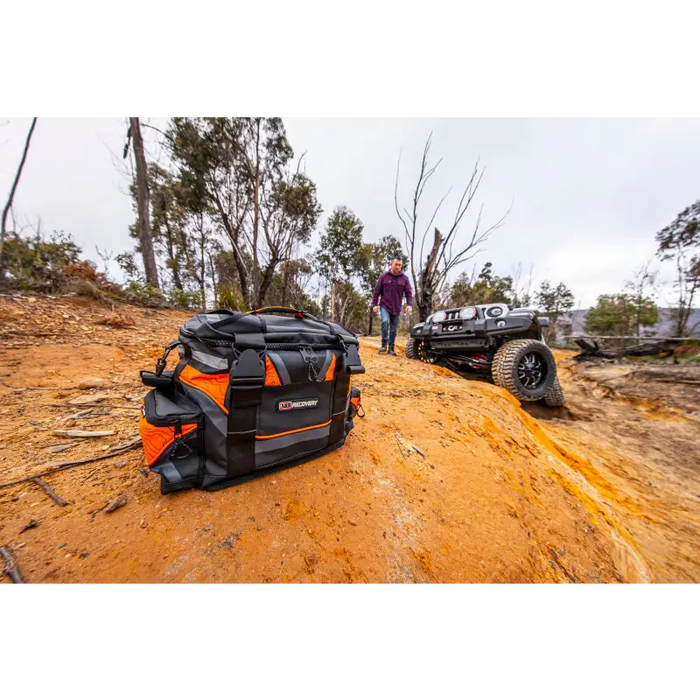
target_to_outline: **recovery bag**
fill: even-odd
[[[153,372],[141,371],[142,382],[153,389],[146,395],[140,418],[140,429],[146,461],[150,469],[161,476],[162,494],[192,488],[213,490],[229,486],[261,473],[305,462],[342,446],[360,407],[360,391],[352,386],[352,375],[363,373],[357,336],[337,324],[322,321],[304,312],[284,307],[270,307],[247,313],[219,310],[194,316],[181,327],[178,340],[167,345]],[[180,360],[174,371],[165,371],[168,356],[177,346]]]

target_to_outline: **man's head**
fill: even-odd
[[[402,260],[398,258],[394,258],[391,263],[390,270],[392,274],[397,275],[401,272],[402,268]]]

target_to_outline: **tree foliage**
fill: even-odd
[[[570,289],[561,281],[555,286],[548,280],[544,280],[536,294],[537,303],[540,311],[550,319],[550,325],[546,330],[545,337],[548,342],[555,342],[557,338],[557,328],[563,314],[573,309],[575,301],[574,296]]]
[[[696,293],[700,290],[700,199],[679,214],[674,221],[657,234],[656,239],[658,244],[657,255],[663,260],[673,260],[676,268],[676,276],[675,287],[677,295],[677,303],[672,315],[676,323],[675,334],[680,338],[687,333],[687,326],[691,314]]]
[[[597,335],[606,336],[627,336],[636,335],[636,325],[638,321],[643,326],[654,326],[659,320],[659,309],[652,300],[646,298],[639,301],[635,296],[623,293],[615,295],[602,295],[598,297],[596,306],[589,310],[585,324],[586,332]]]

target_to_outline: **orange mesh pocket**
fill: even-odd
[[[264,386],[281,386],[281,381],[277,372],[273,364],[270,359],[266,355],[265,362],[266,360],[265,373],[265,379]]]
[[[163,427],[154,426],[149,424],[142,412],[139,423],[139,430],[141,435],[143,447],[147,465],[151,466],[175,440],[175,429],[173,426]],[[187,424],[182,426],[182,436],[186,435],[196,429],[199,425],[195,424]]]
[[[336,357],[334,353],[329,367],[324,377],[324,381],[333,381],[336,365]]]
[[[205,374],[198,371],[189,365],[186,365],[178,377],[184,383],[202,392],[212,399],[223,412],[229,413],[225,406],[225,397],[230,383],[229,374]]]

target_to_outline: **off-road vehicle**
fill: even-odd
[[[448,367],[465,376],[473,375],[492,380],[495,384],[504,388],[521,401],[543,401],[550,407],[564,406],[565,399],[557,377],[554,357],[544,340],[543,329],[550,325],[547,317],[538,317],[534,310],[523,308],[512,308],[506,304],[484,304],[434,312],[425,321],[414,326],[406,345],[406,357]]]

